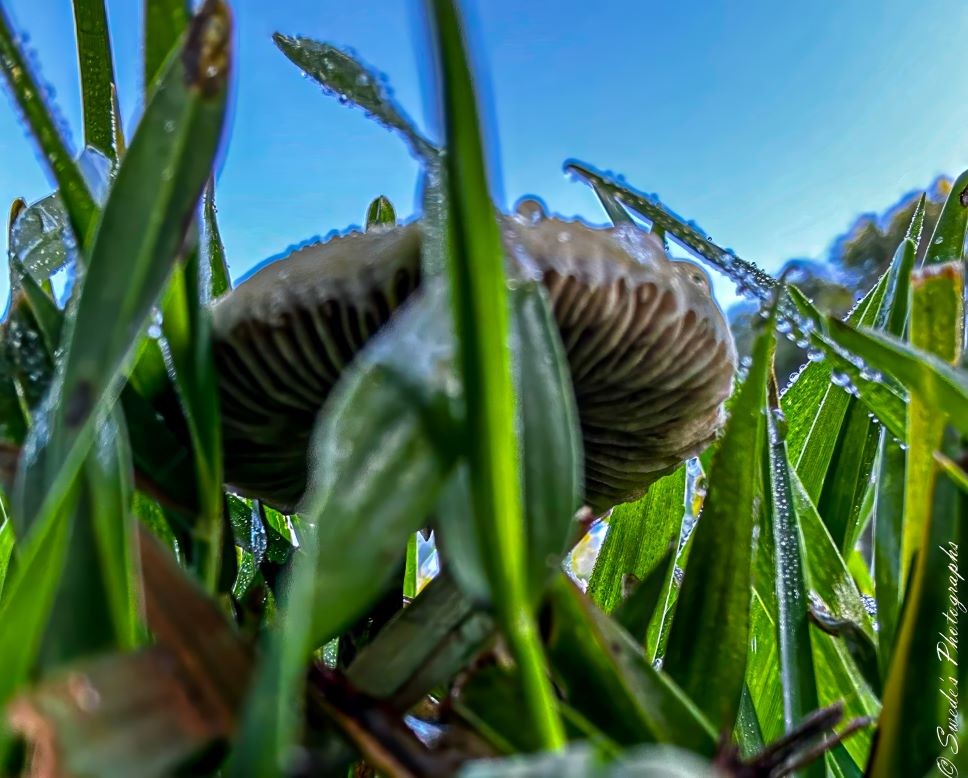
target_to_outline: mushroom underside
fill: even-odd
[[[724,422],[723,403],[731,388],[736,358],[728,326],[709,294],[702,270],[685,271],[652,244],[642,244],[650,255],[637,261],[609,233],[576,223],[547,220],[551,225],[532,226],[514,222],[506,226],[505,243],[512,261],[524,251],[547,291],[569,363],[579,414],[585,453],[585,502],[599,515],[615,504],[638,498],[655,480],[702,451],[715,437]],[[226,480],[236,490],[287,512],[295,510],[306,486],[310,437],[317,413],[345,367],[420,284],[419,224],[379,233],[347,236],[315,248],[319,256],[283,260],[268,267],[215,304],[214,356],[220,381]],[[356,268],[345,258],[356,253]]]

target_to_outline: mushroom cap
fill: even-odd
[[[723,403],[730,393],[737,358],[730,330],[711,294],[709,277],[694,263],[670,260],[659,239],[634,227],[594,228],[579,222],[547,218],[530,208],[521,215],[503,218],[501,227],[510,271],[539,278],[547,289],[571,371],[585,448],[585,501],[599,514],[616,504],[640,497],[652,482],[705,449],[725,422]],[[309,246],[266,267],[213,305],[214,351],[221,392],[226,481],[243,494],[259,498],[284,510],[294,510],[306,486],[308,441],[316,414],[344,367],[420,283],[420,225],[416,224],[352,234]]]

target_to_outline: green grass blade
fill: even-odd
[[[203,215],[204,235],[209,279],[208,284],[210,299],[216,299],[231,289],[232,285],[224,248],[217,220],[217,210],[215,202],[214,179],[210,178],[206,188],[203,203]]]
[[[965,371],[955,368],[936,356],[918,349],[897,338],[868,329],[856,329],[838,320],[829,320],[828,325],[831,339],[844,349],[862,358],[872,367],[895,378],[911,392],[920,394],[936,413],[947,415],[951,423],[963,434],[968,435],[968,375]]]
[[[478,541],[487,563],[488,576],[498,618],[521,673],[523,697],[547,748],[558,749],[566,742],[545,670],[527,590],[526,532],[519,472],[519,454],[515,431],[515,402],[508,345],[509,313],[501,239],[489,190],[479,128],[477,102],[465,50],[458,12],[452,0],[428,0],[428,14],[434,23],[434,41],[440,65],[443,121],[446,140],[445,170],[450,216],[448,235],[448,269],[461,377],[465,395],[467,455],[470,469],[470,484]]]
[[[114,83],[114,70],[104,0],[74,0],[75,39],[77,43],[83,107],[85,144],[96,149],[110,159],[116,160],[112,87]]]
[[[4,669],[0,676],[0,705],[5,708],[15,691],[25,682],[34,662],[55,597],[68,550],[68,523],[59,515],[53,514],[28,541],[18,545],[17,566],[6,583],[3,601],[0,607],[0,621],[3,625],[0,635],[0,660]],[[8,730],[6,716],[0,719],[0,764],[5,764],[13,740]]]
[[[549,622],[552,626],[548,643],[548,651],[558,684],[567,702],[597,728],[622,745],[649,742],[670,743],[710,756],[714,750],[715,732],[710,722],[700,711],[698,707],[666,674],[656,670],[643,654],[641,645],[604,614],[562,574],[549,591]]]
[[[98,208],[46,104],[43,90],[39,88],[17,44],[5,11],[0,6],[0,68],[36,142],[47,167],[56,182],[69,216],[73,232],[80,244],[86,245]]]
[[[921,550],[915,563],[886,683],[879,725],[878,743],[868,774],[874,778],[901,775],[923,775],[942,751],[941,737],[951,737],[950,694],[957,700],[963,672],[958,666],[957,640],[959,627],[964,622],[958,606],[961,591],[958,583],[959,549],[964,541],[963,498],[949,479],[936,470],[930,474],[928,521],[922,528]],[[957,458],[964,454],[950,430],[943,448],[948,455]]]
[[[48,440],[40,431],[35,438],[29,466],[21,469],[15,516],[25,528],[63,496],[90,444],[95,410],[105,397],[110,402],[135,344],[170,273],[197,204],[220,139],[225,106],[230,25],[226,7],[218,2],[208,2],[195,20],[182,57],[173,59],[163,81],[164,89],[156,90],[118,173],[103,214],[68,329],[57,397],[51,400]]]
[[[143,42],[144,60],[143,72],[145,95],[149,97],[154,89],[156,80],[162,76],[165,62],[178,43],[188,24],[190,17],[189,2],[185,0],[143,0],[144,36]]]
[[[772,315],[765,323],[755,343],[750,371],[731,406],[731,415],[711,467],[708,490],[700,520],[693,533],[692,547],[663,666],[704,712],[718,730],[733,731],[743,688],[750,628],[751,548],[754,522],[763,491],[760,476],[764,435],[767,377],[771,372],[774,344]],[[703,635],[703,641],[694,640],[696,634]]]
[[[177,392],[192,443],[198,498],[198,514],[195,519],[194,535],[196,543],[195,558],[200,579],[210,593],[217,592],[223,540],[222,491],[223,459],[218,384],[212,349],[208,275],[199,250],[190,250],[189,258],[184,267],[177,267],[171,277],[163,305],[162,333],[166,344],[165,358]]]
[[[923,260],[924,267],[963,259],[966,236],[968,232],[968,171],[964,171],[955,181],[943,207]]]
[[[416,129],[412,122],[394,102],[383,79],[379,75],[350,55],[332,45],[301,37],[293,37],[275,32],[273,40],[282,53],[305,74],[311,77],[329,93],[359,106],[377,121],[387,127],[400,133],[418,156],[426,160],[434,156],[437,151]]]
[[[15,544],[15,540],[12,523],[5,515],[3,522],[0,526],[0,607],[4,601],[3,595],[5,582]]]
[[[387,197],[381,195],[373,200],[367,208],[365,220],[365,229],[368,231],[374,227],[387,226],[392,226],[396,224],[396,214],[392,204]]]
[[[777,602],[779,662],[784,708],[785,729],[789,733],[811,712],[818,707],[818,700],[808,624],[808,595],[805,579],[801,531],[792,489],[785,445],[786,420],[782,416],[775,382],[771,380],[768,393],[769,411],[765,425],[767,472],[764,479],[768,491],[767,512],[773,535],[775,568],[774,582]],[[806,769],[805,774],[817,775],[821,764]]]
[[[926,266],[912,275],[912,303],[910,337],[911,345],[933,354],[951,365],[960,361],[963,348],[964,298],[964,264],[960,261]],[[907,433],[908,446],[905,470],[904,517],[901,551],[901,580],[907,580],[914,556],[919,550],[925,526],[930,523],[932,474],[935,467],[934,452],[939,449],[946,421],[931,401],[914,391],[908,404]],[[964,241],[963,229],[960,238]]]
[[[344,379],[321,415],[313,438],[314,464],[301,514],[307,531],[289,579],[281,624],[271,636],[231,762],[231,775],[267,775],[279,772],[280,759],[297,734],[298,713],[293,704],[311,651],[356,622],[391,584],[403,563],[407,538],[423,525],[456,459],[448,398],[441,386],[452,385],[454,374],[441,373],[440,346],[449,339],[446,304],[439,288],[401,313],[396,327],[379,335]],[[361,519],[367,522],[368,532],[359,532]]]
[[[615,506],[609,518],[607,533],[589,582],[588,594],[607,613],[611,613],[622,601],[624,584],[631,575],[635,580],[644,581],[660,564],[671,546],[677,542],[685,510],[686,469],[682,466],[673,473],[664,477],[651,486],[646,495],[638,501]]]

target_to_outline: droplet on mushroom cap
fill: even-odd
[[[653,481],[704,449],[724,424],[722,405],[730,389],[737,359],[728,325],[711,295],[708,277],[693,263],[669,260],[659,240],[632,226],[601,229],[553,218],[530,219],[519,216],[502,219],[509,271],[541,279],[549,294],[571,370],[585,446],[585,500],[597,513],[641,495]],[[302,249],[267,267],[216,303],[214,310],[215,357],[220,378],[227,482],[238,490],[286,510],[294,509],[306,485],[308,444],[314,417],[345,366],[420,282],[420,226],[413,225],[350,235]]]

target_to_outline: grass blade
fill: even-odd
[[[708,490],[700,520],[693,532],[691,552],[665,657],[665,667],[689,697],[695,701],[719,731],[732,731],[736,720],[744,683],[750,624],[751,558],[753,526],[763,491],[760,476],[764,435],[767,377],[771,371],[774,343],[772,315],[764,324],[754,346],[753,361],[747,377],[732,404],[730,418],[712,462]],[[696,633],[705,636],[701,642],[694,639]]]
[[[879,629],[879,668],[882,677],[886,677],[895,642],[904,587],[901,570],[904,505],[904,491],[905,453],[886,430],[882,430],[879,449],[876,483],[876,503],[874,527],[874,571]]]
[[[170,273],[204,185],[221,136],[229,61],[228,49],[230,26],[227,8],[216,0],[209,0],[196,18],[182,56],[171,61],[163,85],[152,98],[117,176],[101,220],[68,332],[57,395],[51,402],[49,429],[38,432],[18,481],[16,517],[25,529],[62,497],[90,444],[96,410],[105,396],[109,402],[140,333]]]
[[[52,117],[44,98],[44,92],[38,86],[17,44],[5,11],[0,6],[0,68],[39,148],[42,157],[56,183],[68,213],[73,232],[79,243],[86,245],[97,212],[97,208],[88,188]]]
[[[524,698],[547,749],[558,749],[565,744],[564,732],[544,668],[537,630],[527,597],[526,535],[518,464],[519,455],[514,426],[515,405],[508,340],[509,314],[501,239],[489,191],[479,128],[477,104],[465,50],[458,12],[452,0],[429,0],[427,13],[434,23],[434,38],[440,65],[443,121],[447,148],[445,163],[450,218],[448,265],[461,378],[465,394],[470,485],[479,543],[486,557],[488,575],[498,618],[522,677]]]
[[[75,39],[77,43],[83,107],[85,144],[96,149],[110,159],[116,160],[113,99],[114,71],[104,0],[74,0]]]
[[[607,613],[612,613],[622,600],[625,582],[632,576],[635,580],[644,581],[662,562],[671,546],[677,542],[685,510],[686,468],[682,467],[653,484],[645,496],[636,502],[615,506],[608,520],[608,530],[589,582],[588,594]]]
[[[767,450],[765,481],[769,496],[767,512],[774,539],[775,583],[778,622],[779,665],[783,698],[785,730],[790,733],[803,721],[804,717],[819,707],[809,631],[807,606],[808,600],[805,577],[801,531],[792,489],[785,445],[786,420],[782,415],[775,380],[771,380],[768,393],[769,413],[766,420]],[[804,774],[823,775],[822,765],[814,763]]]
[[[928,267],[935,264],[963,260],[966,235],[968,235],[968,171],[964,171],[955,181],[940,215],[924,257],[923,266]]]
[[[144,60],[144,88],[147,100],[156,86],[155,82],[162,74],[164,65],[169,55],[178,43],[188,24],[190,18],[189,3],[185,0],[143,0],[144,25],[144,38],[143,42]]]
[[[400,133],[418,156],[426,161],[436,155],[436,150],[416,129],[412,122],[393,101],[381,76],[345,52],[331,45],[306,38],[274,33],[273,40],[282,53],[302,71],[320,84],[325,91],[356,104],[383,125]]]

